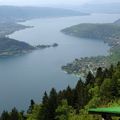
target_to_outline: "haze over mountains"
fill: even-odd
[[[52,6],[52,5],[48,7],[25,7],[9,6],[0,6],[0,20],[8,20],[9,17],[9,21],[20,20],[42,17],[58,17],[63,16],[61,17],[68,16],[74,16],[85,15],[87,13],[117,13],[115,14],[120,13],[120,3],[108,3],[104,4],[88,4],[78,5],[80,4],[76,5],[60,5]]]
[[[16,31],[27,28],[28,26],[21,25],[16,23],[16,22],[23,21],[36,18],[60,17],[75,16],[87,15],[85,14],[87,13],[82,13],[78,11],[75,11],[67,9],[54,8],[46,7],[26,7],[8,6],[0,6],[0,56],[16,55],[17,54],[26,53],[26,52],[34,49],[34,47],[33,46],[28,44],[24,42],[16,41],[18,40],[11,39],[7,37],[6,36]]]
[[[60,17],[71,16],[76,16],[85,15],[85,13],[82,13],[78,11],[75,11],[67,9],[56,8],[44,7],[25,7],[9,6],[0,6],[0,19],[4,21],[10,20],[9,21],[9,22],[12,21],[19,20],[30,19],[34,18],[49,17],[58,17],[62,16]]]
[[[76,10],[83,12],[83,11],[89,13],[113,13],[111,14],[116,13],[120,13],[120,3],[104,3],[106,4],[102,3],[98,4],[96,3],[92,4],[94,3],[88,3],[90,4],[76,5],[70,5],[72,6],[68,5],[70,6],[64,5],[59,5],[58,7],[71,9]]]

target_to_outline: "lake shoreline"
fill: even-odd
[[[0,34],[0,39],[2,40],[3,39],[12,41],[11,42],[15,41],[19,43],[23,43],[24,45],[24,43],[28,45],[29,46],[31,46],[31,49],[28,49],[24,50],[26,49],[21,50],[17,49],[19,50],[16,49],[14,52],[14,50],[10,51],[12,50],[0,50],[0,57],[4,57],[15,56],[25,55],[24,54],[30,53],[34,50],[37,50],[49,48],[54,47],[52,48],[58,47],[58,44],[56,43],[51,44],[53,45],[39,45],[41,44],[34,46],[29,44],[25,42],[22,42],[16,39],[13,39],[9,38],[9,34],[10,35],[16,32],[30,28],[32,28],[35,26],[30,26],[19,24],[18,22],[14,22],[13,24],[12,22],[13,29],[12,30],[4,31],[4,34]],[[22,22],[26,22],[28,20],[22,20]],[[14,27],[15,26],[17,27]]]
[[[117,37],[117,35],[114,37],[106,36],[108,37],[103,36],[103,38],[97,40],[101,40],[105,42],[103,43],[107,43],[110,48],[108,52],[109,54],[106,56],[87,57],[78,59],[76,59],[72,62],[70,63],[66,63],[68,64],[61,67],[62,70],[67,72],[68,74],[72,74],[86,77],[90,71],[94,76],[96,73],[98,68],[101,67],[104,69],[109,68],[111,64],[115,64],[119,61],[120,55],[118,55],[115,53],[120,50],[119,34]],[[72,26],[74,27],[69,27],[65,29],[61,30],[61,32],[70,36],[72,36],[80,38],[80,36],[77,36],[79,32],[75,29],[79,29],[78,26],[81,26],[86,28],[86,26],[89,26],[90,29],[90,25],[91,26],[93,30],[94,30],[93,27],[98,25],[99,26],[97,30],[95,30],[96,31],[98,30],[99,32],[99,27],[101,27],[101,25],[105,25],[103,24],[80,24],[77,26],[78,25]],[[107,26],[112,26],[112,25],[114,26],[116,22],[109,24],[105,24]],[[92,35],[94,36],[89,36],[91,37],[89,38],[93,38],[97,36]],[[88,37],[86,37],[88,35],[83,35],[83,38],[84,37],[88,38],[89,39]],[[83,32],[82,29],[80,34],[82,37],[82,35],[81,33]],[[119,28],[119,24],[118,27],[116,24],[116,28],[117,27]],[[113,60],[116,56],[117,56],[117,58]]]
[[[106,19],[105,23],[109,19],[111,15],[108,15],[106,18],[105,15],[100,15],[103,16],[99,21],[98,17],[99,15],[94,15],[90,16],[86,16],[65,18],[60,19],[60,18],[32,20],[26,22],[21,24],[29,26],[34,26],[34,28],[28,29],[23,30],[15,33],[12,35],[10,35],[10,39],[11,38],[19,40],[24,40],[24,41],[36,46],[40,44],[45,45],[51,45],[58,42],[59,46],[55,48],[47,48],[43,50],[36,50],[28,54],[18,57],[9,57],[4,59],[0,58],[0,66],[1,84],[0,88],[1,94],[1,110],[5,109],[9,110],[14,106],[20,110],[24,109],[25,110],[29,107],[28,100],[33,99],[34,99],[36,103],[37,103],[42,100],[42,98],[44,91],[50,92],[51,87],[54,87],[57,91],[65,89],[68,84],[72,89],[75,86],[79,78],[80,77],[76,77],[73,75],[68,75],[61,70],[61,65],[63,65],[69,61],[71,61],[75,58],[79,57],[102,55],[107,55],[108,45],[98,41],[93,40],[87,40],[83,39],[79,40],[78,38],[66,36],[60,32],[61,29],[71,25],[77,24],[86,20],[86,22],[90,20],[91,19],[98,19],[94,21],[97,21],[104,22],[105,18]],[[4,87],[8,86],[6,90],[7,91],[4,91]],[[112,21],[116,19],[116,14],[114,18]],[[7,97],[9,93],[10,97]],[[95,46],[94,48],[93,50],[93,46]],[[6,101],[10,101],[9,103]],[[13,90],[16,89],[16,91]]]

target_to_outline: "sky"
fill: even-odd
[[[120,0],[0,0],[0,5],[10,5],[25,6],[43,6],[56,5],[60,5],[58,4],[63,5],[80,5],[88,3],[89,4],[104,3],[116,3],[114,2],[118,3],[119,2],[120,4]]]

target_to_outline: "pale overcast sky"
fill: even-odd
[[[96,3],[112,3],[119,2],[120,4],[120,0],[0,0],[0,5],[21,5],[19,6],[23,5],[27,5],[28,7],[28,5],[33,6],[41,6],[45,5],[43,6],[48,5],[46,6],[51,5],[57,4],[72,5],[79,5],[87,3],[93,3],[91,4]]]

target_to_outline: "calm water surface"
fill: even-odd
[[[46,44],[50,44],[57,43],[60,45],[55,48],[49,48],[42,50],[37,50],[31,53],[22,56],[6,58],[0,58],[0,77],[1,75],[0,84],[0,110],[6,109],[8,110],[15,106],[20,109],[25,109],[28,107],[30,99],[34,99],[37,102],[41,101],[41,99],[45,90],[48,91],[53,87],[58,90],[66,88],[69,84],[73,88],[77,82],[78,78],[72,75],[67,75],[61,70],[61,66],[66,64],[66,63],[70,62],[76,58],[84,57],[88,56],[107,55],[109,47],[101,41],[88,39],[78,38],[68,36],[61,33],[60,30],[69,26],[81,23],[103,23],[112,22],[118,19],[120,15],[116,14],[117,15],[97,14],[93,14],[89,16],[56,18],[36,19],[25,22],[20,24],[29,25],[35,27],[19,31],[9,36],[12,38],[30,43],[31,45]]]

